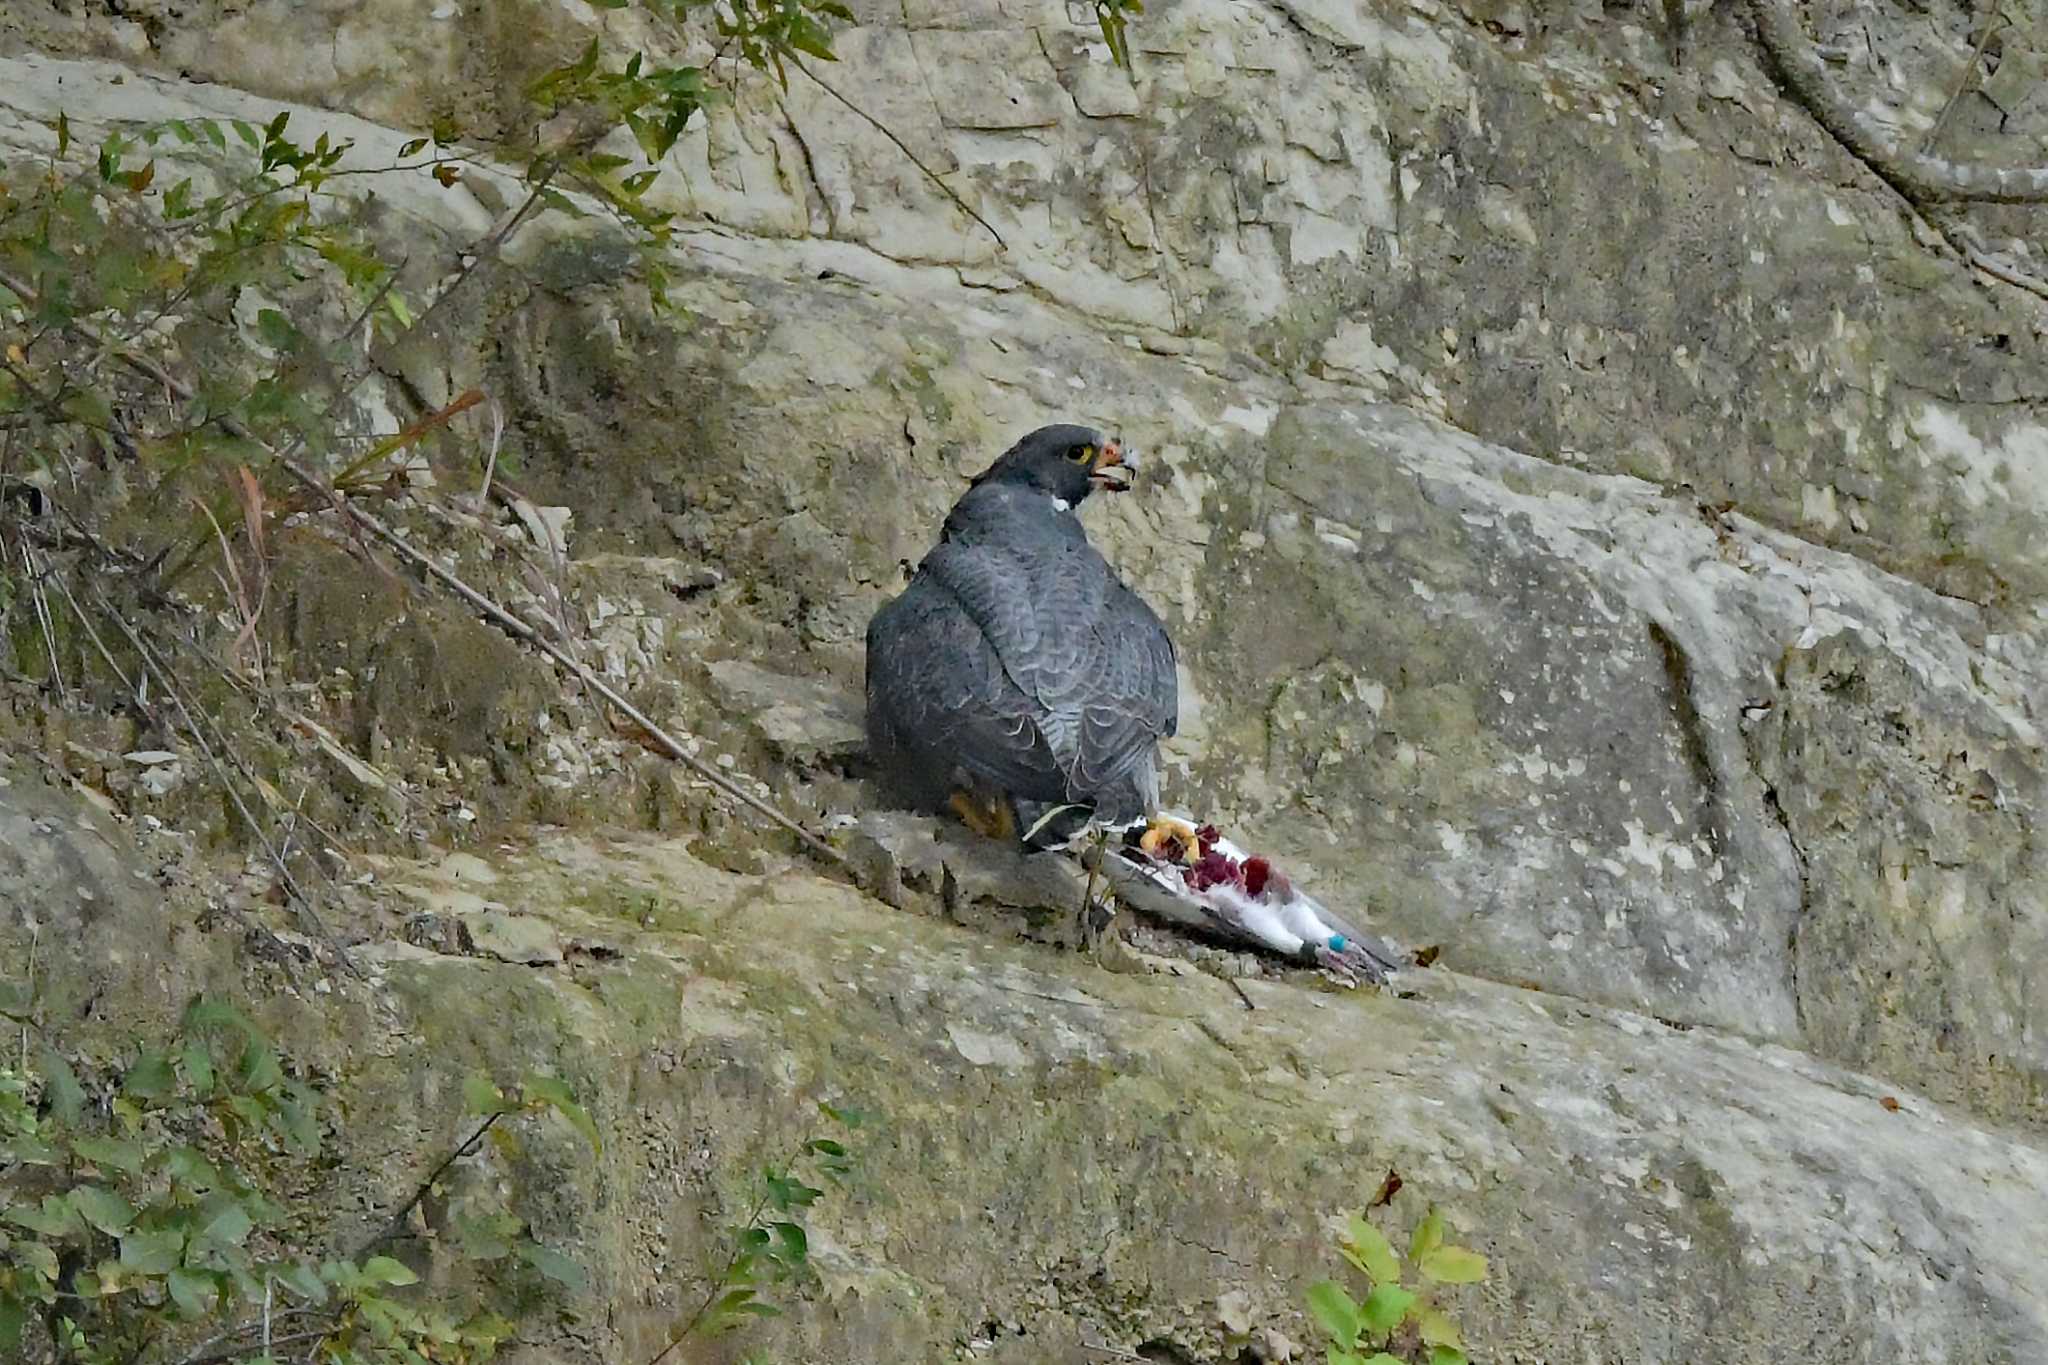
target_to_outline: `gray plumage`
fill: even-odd
[[[1096,487],[1119,487],[1114,472],[1132,468],[1117,446],[1086,427],[1062,425],[1033,431],[980,476],[947,516],[940,538],[902,594],[875,614],[867,633],[867,726],[871,753],[896,794],[921,808],[940,809],[959,791],[984,804],[1008,802],[1021,834],[1050,806],[1073,802],[1112,820],[1149,813],[1157,804],[1157,743],[1177,729],[1175,649],[1156,613],[1125,586],[1090,543],[1073,509]]]

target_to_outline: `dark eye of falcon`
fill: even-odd
[[[1074,463],[1081,464],[1093,462],[1097,449],[1091,444],[1081,444],[1070,449],[1067,457]]]

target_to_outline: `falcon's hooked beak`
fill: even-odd
[[[1108,492],[1127,491],[1136,480],[1138,469],[1135,451],[1123,445],[1119,440],[1113,438],[1103,442],[1091,468],[1090,481],[1095,488]]]

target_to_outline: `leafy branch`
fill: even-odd
[[[1434,1287],[1478,1283],[1486,1277],[1487,1263],[1480,1253],[1444,1242],[1444,1220],[1432,1209],[1413,1227],[1406,1256],[1397,1256],[1386,1236],[1361,1213],[1350,1214],[1339,1248],[1343,1257],[1365,1281],[1369,1292],[1359,1301],[1334,1280],[1319,1281],[1306,1292],[1310,1313],[1332,1341],[1326,1357],[1331,1365],[1468,1365],[1460,1327],[1434,1300]]]
[[[20,1359],[33,1321],[62,1359],[92,1363],[206,1365],[305,1343],[332,1365],[414,1365],[423,1358],[459,1362],[484,1360],[513,1333],[512,1323],[479,1304],[412,1291],[420,1277],[402,1261],[375,1252],[385,1235],[348,1254],[323,1256],[297,1238],[294,1218],[275,1192],[301,1183],[320,1161],[326,1115],[321,1095],[290,1075],[270,1039],[235,1006],[202,996],[192,1002],[168,1044],[143,1049],[108,1088],[87,1083],[53,1045],[39,1050],[29,1070],[0,1069],[0,1358]],[[490,1114],[483,1128],[436,1166],[423,1192],[505,1115],[552,1109],[595,1144],[596,1130],[559,1080],[529,1076],[512,1100],[483,1083]],[[511,1254],[569,1288],[582,1288],[580,1267],[525,1235],[523,1222],[498,1209],[483,1219],[499,1232],[498,1245],[461,1244],[468,1260],[488,1260]],[[422,1196],[415,1195],[392,1220],[397,1228]],[[211,1333],[187,1348],[175,1344],[209,1328]]]
[[[727,1333],[750,1319],[779,1316],[781,1310],[762,1296],[763,1289],[799,1281],[809,1275],[807,1234],[802,1220],[805,1213],[826,1191],[807,1182],[806,1176],[840,1185],[852,1172],[852,1155],[843,1143],[830,1137],[810,1136],[801,1141],[790,1160],[763,1168],[757,1196],[745,1219],[730,1230],[731,1249],[722,1267],[709,1277],[709,1289],[692,1314],[671,1325],[668,1342],[646,1364],[659,1365],[684,1341]],[[849,1133],[867,1120],[861,1111],[820,1104],[822,1116]]]

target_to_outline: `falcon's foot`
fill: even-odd
[[[946,804],[968,828],[985,837],[1005,841],[1014,840],[1017,835],[1013,809],[1009,802],[999,797],[987,801],[965,787],[954,791]]]

